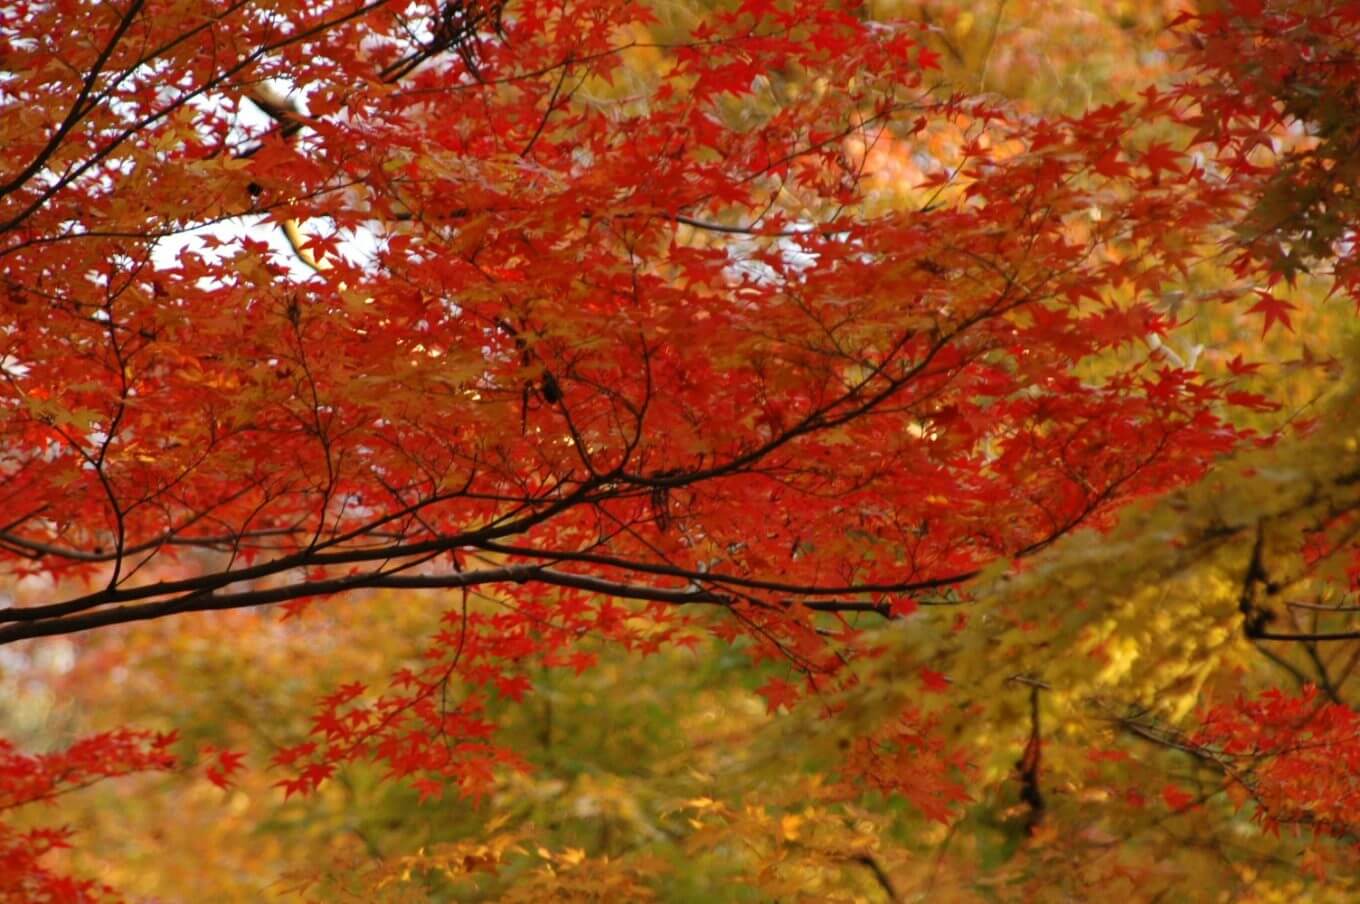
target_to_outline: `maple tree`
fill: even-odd
[[[689,806],[696,850],[769,831],[768,894],[834,886],[847,862],[892,894],[873,832],[842,807],[857,795],[898,795],[929,821],[954,821],[977,782],[1009,781],[1030,843],[1064,818],[1055,782],[1204,821],[1218,790],[1250,805],[1262,828],[1307,827],[1326,858],[1325,835],[1348,837],[1356,720],[1318,643],[1354,641],[1354,631],[1278,626],[1282,588],[1353,577],[1325,571],[1352,555],[1349,423],[1340,404],[1269,466],[1284,502],[1235,489],[1232,519],[1212,507],[1233,452],[1284,438],[1276,388],[1256,383],[1256,350],[1302,323],[1324,293],[1353,294],[1355,4],[1328,0],[1229,3],[1173,22],[1176,72],[1045,111],[985,89],[1016,79],[994,27],[939,25],[936,4],[754,1],[663,5],[614,1],[22,2],[0,12],[1,437],[0,560],[29,596],[0,611],[0,643],[32,642],[207,612],[275,607],[304,638],[337,597],[392,599],[441,612],[425,646],[383,682],[337,674],[303,727],[272,746],[272,779],[286,797],[317,794],[347,768],[372,767],[427,800],[485,797],[535,763],[505,729],[545,681],[586,677],[620,652],[662,657],[742,650],[765,708],[834,745],[819,778],[744,808],[696,790]],[[168,736],[104,732],[83,743],[79,765],[13,755],[0,781],[68,783],[170,765]],[[644,895],[650,868],[557,849],[512,894]],[[422,870],[455,882],[496,865],[526,836],[510,830],[383,866],[363,894]],[[1089,779],[1131,755],[1100,740],[1111,725],[1215,775],[1220,787],[1192,794],[1151,759],[1141,788]],[[1133,639],[1180,616],[1151,602],[1184,579],[1232,589],[1184,616],[1194,656]],[[59,836],[7,833],[0,889],[56,882],[36,858]],[[1300,686],[1281,692],[1231,678],[1233,639],[1272,657]],[[212,785],[238,781],[243,753],[218,739],[196,747]],[[1244,316],[1252,329],[1206,354],[1183,338]],[[1043,726],[1058,710],[1079,754],[1063,754]],[[1211,481],[1130,515],[1130,502]],[[1019,741],[979,736],[983,726],[1019,726]],[[1071,651],[1071,660],[1037,668],[1042,649]],[[1041,890],[1055,879],[1041,869],[1017,884]],[[954,76],[980,66],[975,92]],[[1040,866],[1066,854],[1036,847]]]

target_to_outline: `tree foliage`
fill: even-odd
[[[261,830],[316,855],[277,869],[298,896],[619,900],[659,897],[1034,899],[1123,887],[1150,898],[1190,887],[1280,896],[1348,887],[1358,727],[1346,686],[1354,666],[1354,387],[1338,379],[1353,292],[1356,4],[1334,0],[1238,0],[1160,23],[1119,7],[1074,10],[1068,43],[1037,36],[1050,5],[784,2],[126,0],[38,0],[0,10],[0,375],[0,564],[16,583],[0,634],[30,672],[44,643],[79,652],[65,684],[149,734],[86,718],[68,753],[3,757],[14,806],[112,775],[169,768],[177,728],[180,760],[247,807],[273,785]],[[0,888],[93,900],[103,886],[61,883],[38,858],[65,835],[4,827]],[[316,842],[328,820],[351,826],[363,853]],[[410,814],[424,806],[469,813],[438,828]],[[1136,50],[1131,68],[1083,46]],[[620,740],[587,725],[651,725]],[[199,699],[204,716],[165,703]],[[1040,59],[1052,81],[1025,80]]]

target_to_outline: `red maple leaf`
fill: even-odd
[[[440,801],[443,797],[445,787],[444,783],[428,778],[418,778],[411,782],[412,787],[418,792],[420,804],[429,801]]]
[[[781,678],[772,678],[762,686],[756,689],[756,693],[765,698],[768,713],[776,713],[780,708],[792,709],[799,699],[800,694],[796,687]]]
[[[1155,179],[1161,170],[1176,173],[1180,172],[1178,161],[1184,155],[1174,150],[1166,142],[1151,142],[1141,155],[1141,160]]]
[[[919,605],[916,600],[910,597],[903,596],[894,598],[889,607],[889,611],[894,618],[900,618],[908,616],[918,611]]]
[[[920,676],[922,683],[926,689],[931,692],[941,693],[949,690],[951,683],[948,677],[943,673],[924,667],[920,668]]]
[[[1173,784],[1168,784],[1161,790],[1161,797],[1168,808],[1175,812],[1180,812],[1193,806],[1195,800],[1194,796]]]
[[[1260,363],[1246,363],[1240,353],[1232,359],[1227,364],[1230,373],[1236,376],[1242,376],[1253,375],[1264,365]]]
[[[1268,290],[1255,290],[1259,301],[1247,311],[1250,313],[1261,313],[1265,317],[1262,333],[1263,337],[1268,333],[1272,325],[1277,322],[1282,324],[1288,331],[1294,332],[1288,311],[1295,310],[1295,305],[1276,297]]]
[[[522,674],[512,676],[498,677],[495,682],[497,690],[501,696],[517,702],[522,701],[527,693],[532,690],[533,685],[530,679]]]
[[[225,790],[232,784],[232,777],[242,768],[245,755],[243,752],[238,752],[206,746],[203,751],[204,756],[209,759],[209,764],[205,767],[204,774],[208,781],[216,786]]]

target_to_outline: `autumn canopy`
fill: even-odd
[[[1352,368],[1360,287],[1360,3],[1346,0],[1235,0],[1200,4],[864,0],[17,0],[0,8],[0,574],[0,900],[941,900],[1354,900],[1360,856],[1360,411]]]

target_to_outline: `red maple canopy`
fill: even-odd
[[[1129,498],[1194,475],[1235,436],[1212,412],[1220,390],[1144,354],[1081,374],[1077,365],[1169,327],[1148,302],[1204,251],[1205,231],[1232,211],[1227,186],[1164,144],[1124,147],[1138,119],[1169,114],[1165,99],[1045,121],[929,89],[930,59],[907,24],[868,21],[838,4],[746,4],[695,23],[675,45],[645,40],[655,15],[643,4],[591,1],[556,8],[447,5],[434,19],[417,3],[258,5],[104,5],[50,4],[17,7],[27,40],[10,40],[7,94],[29,104],[6,123],[4,206],[4,555],[15,569],[93,578],[92,593],[4,613],[0,640],[47,635],[188,611],[277,603],[370,586],[456,588],[513,580],[566,616],[598,595],[675,605],[714,603],[778,635],[799,631],[789,606],[889,612],[887,596],[956,585],[997,557],[1023,556]],[[962,143],[927,159],[924,204],[872,212],[864,149],[959,123]],[[233,218],[285,225],[311,269],[301,273],[262,237],[172,242],[188,229]],[[209,571],[158,582],[144,579],[188,547],[218,551]],[[252,106],[273,117],[266,129],[249,127]],[[69,49],[60,39],[78,28],[92,39]]]

